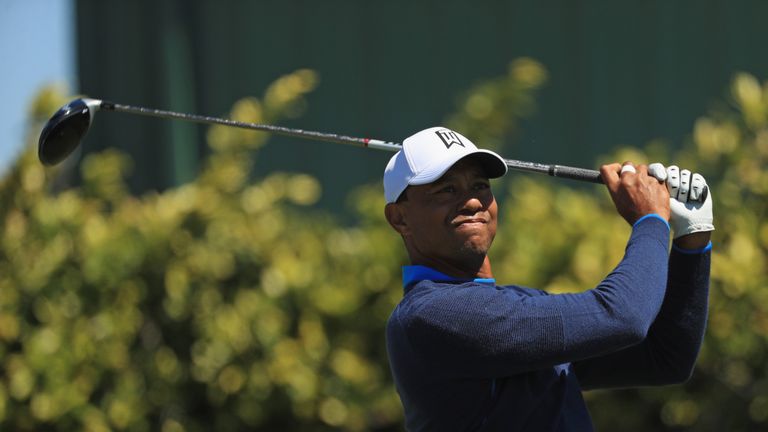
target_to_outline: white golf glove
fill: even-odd
[[[705,179],[697,173],[691,174],[690,170],[681,170],[675,165],[665,168],[661,163],[654,163],[648,166],[648,172],[660,181],[666,181],[670,196],[670,208],[671,212],[670,223],[675,239],[682,236],[698,232],[714,231],[711,189],[707,191],[704,200],[700,200],[707,186]]]

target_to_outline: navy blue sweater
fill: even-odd
[[[550,295],[543,291],[517,286],[498,286],[491,280],[459,281],[438,277],[407,283],[403,299],[390,316],[387,327],[387,347],[393,376],[405,410],[405,427],[410,431],[591,431],[593,426],[581,394],[582,389],[670,384],[684,381],[690,376],[702,341],[706,321],[710,254],[708,250],[691,253],[675,250],[668,252],[669,227],[662,219],[650,217],[635,224],[622,261],[596,288],[581,293]]]

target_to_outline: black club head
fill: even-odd
[[[79,145],[89,128],[96,110],[99,108],[101,101],[92,99],[76,99],[59,109],[49,120],[41,132],[38,148],[38,158],[44,165],[56,165],[72,153]]]

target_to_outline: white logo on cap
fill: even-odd
[[[437,135],[445,145],[447,149],[450,149],[451,145],[456,144],[462,147],[465,147],[455,132],[450,130],[444,129],[445,130],[440,130],[434,131]]]

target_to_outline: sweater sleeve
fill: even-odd
[[[597,287],[581,293],[553,295],[531,295],[520,289],[496,289],[469,284],[416,287],[408,293],[393,315],[412,348],[438,376],[442,373],[454,377],[497,377],[534,370],[611,353],[639,343],[644,339],[663,302],[666,287],[669,231],[665,222],[656,218],[648,218],[635,225],[620,263]]]
[[[639,345],[608,355],[577,362],[573,366],[582,388],[587,389],[649,385],[658,385],[679,383],[688,379],[691,375],[703,340],[708,308],[708,294],[711,254],[708,250],[701,253],[692,254],[673,249],[669,262],[669,275],[665,298],[660,313],[650,328],[647,338]]]

